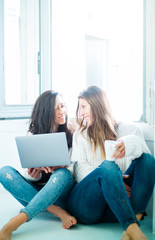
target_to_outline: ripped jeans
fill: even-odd
[[[46,210],[49,206],[53,204],[58,205],[65,208],[66,202],[66,198],[73,185],[73,179],[71,174],[69,170],[65,168],[61,168],[56,170],[50,177],[48,181],[44,186],[40,186],[36,184],[31,182],[22,176],[18,171],[13,168],[9,166],[5,166],[0,169],[0,182],[7,191],[11,193],[13,197],[17,199],[24,207],[20,212],[24,212],[27,216],[29,221],[35,216],[41,212]]]
[[[144,213],[149,200],[152,194],[154,186],[155,180],[155,159],[149,154],[142,154],[142,156],[134,160],[130,165],[125,174],[129,174],[130,175],[129,179],[126,179],[126,183],[131,187],[130,199],[129,199],[123,183],[122,173],[117,164],[113,161],[109,161],[105,160],[102,164],[88,175],[80,182],[73,188],[68,197],[68,211],[77,218],[78,221],[85,224],[92,224],[100,222],[120,222],[120,223],[125,231],[129,225],[135,222],[139,224],[136,217],[136,213]]]

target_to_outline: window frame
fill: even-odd
[[[40,50],[38,53],[38,63],[39,85],[39,94],[48,89],[51,89],[52,84],[51,77],[52,66],[51,61],[51,49],[50,45],[51,41],[51,14],[52,10],[51,9],[51,5],[52,1],[48,0],[39,0],[39,46]],[[28,118],[30,117],[33,105],[6,105],[5,102],[5,96],[4,69],[4,0],[1,0],[0,3],[0,58],[0,120],[9,119],[13,119]],[[47,79],[44,82],[43,79]]]
[[[145,42],[144,51],[145,49],[144,56],[144,72],[143,93],[143,109],[144,117],[143,121],[147,123],[151,126],[154,126],[155,122],[154,110],[155,104],[154,100],[155,94],[155,71],[154,67],[155,61],[155,43],[154,45],[155,37],[155,30],[153,26],[154,26],[155,16],[155,2],[152,0],[144,0],[144,11],[145,9],[144,18],[144,26],[145,34],[144,38]]]
[[[0,3],[0,53],[1,51],[0,58],[0,98],[0,118],[1,120],[8,119],[29,118],[32,110],[32,105],[13,105],[5,104],[5,91],[4,66],[4,0],[1,0]],[[40,75],[39,77],[39,83],[40,81]]]

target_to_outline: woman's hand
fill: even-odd
[[[28,169],[28,173],[31,177],[35,178],[39,178],[42,171],[44,171],[46,173],[51,173],[56,170],[60,168],[62,168],[66,167],[65,164],[64,166],[60,166],[50,167],[44,167],[34,168],[30,168]]]
[[[41,169],[39,168],[28,168],[28,174],[33,178],[39,178],[41,173]]]
[[[51,173],[56,170],[60,168],[63,168],[67,166],[56,166],[54,167],[41,167],[40,169],[43,171],[45,171],[45,173]]]
[[[117,142],[119,143],[115,145],[116,151],[113,153],[112,158],[118,159],[118,158],[122,159],[121,158],[125,157],[125,145],[123,141],[119,141],[121,142]]]

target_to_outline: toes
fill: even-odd
[[[77,221],[75,218],[71,218],[69,219],[67,220],[69,221],[64,221],[62,224],[63,228],[68,229],[74,225],[76,225]]]
[[[67,222],[64,226],[65,229],[69,229],[73,224],[73,222],[71,221],[69,222]]]

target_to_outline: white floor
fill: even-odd
[[[61,223],[59,219],[48,213],[42,213],[37,216],[31,221],[21,226],[12,236],[12,240],[38,240],[43,239],[50,240],[52,239],[57,240],[85,240],[87,239],[92,240],[96,239],[97,240],[120,240],[122,233],[122,227],[118,224],[105,224],[87,225],[87,226],[79,224],[75,227],[71,229],[66,230],[61,227]],[[11,218],[17,214],[22,207],[13,197],[0,186],[0,228]],[[149,240],[155,240],[155,235],[152,234],[152,218],[146,217],[144,221],[141,222],[141,230],[145,233]]]
[[[61,223],[59,219],[48,213],[42,213],[28,223],[27,223],[22,226],[13,234],[12,239],[15,240],[38,240],[43,239],[50,240],[54,239],[55,240],[59,239],[60,240],[87,240],[85,239],[94,240],[116,240],[121,238],[122,232],[122,227],[118,224],[109,224],[83,225],[77,224],[77,226],[71,229],[66,230],[61,227]],[[13,166],[21,171],[19,160],[14,138],[17,135],[25,135],[27,130],[27,120],[18,120],[14,121],[0,122],[0,167],[5,165],[9,165]],[[0,184],[0,228],[11,218],[17,214],[22,207]],[[155,240],[155,235],[152,234],[152,218],[150,214],[141,223],[141,230],[145,233],[149,240]]]

